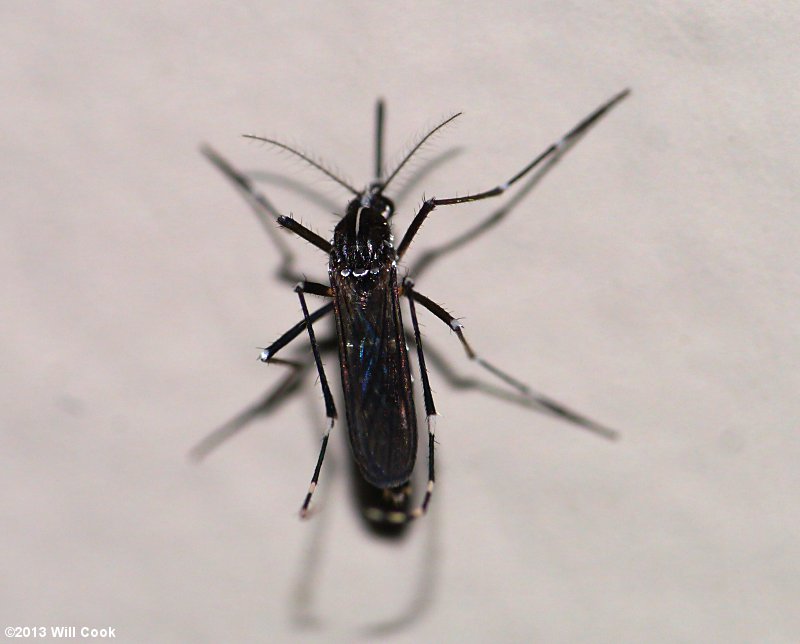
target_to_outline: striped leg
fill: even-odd
[[[409,295],[409,302],[411,317],[421,376],[428,434],[428,480],[424,497],[420,506],[410,511],[408,515],[408,519],[415,519],[425,514],[433,493],[435,481],[434,454],[435,432],[434,422],[437,415],[428,376],[415,306],[413,298]],[[404,283],[404,293],[413,293],[413,281],[406,279]]]
[[[607,439],[615,440],[619,437],[617,432],[594,421],[580,414],[561,403],[535,391],[529,386],[491,364],[475,352],[467,340],[463,332],[463,326],[460,321],[450,314],[440,305],[416,291],[408,288],[404,293],[427,309],[446,324],[455,332],[463,347],[467,357],[551,414],[561,419],[593,432]]]
[[[295,291],[298,295],[303,313],[320,380],[320,384],[323,392],[327,416],[329,423],[323,436],[321,447],[317,462],[308,491],[301,508],[300,513],[301,518],[308,517],[312,496],[318,483],[320,473],[326,450],[331,429],[333,428],[337,414],[333,398],[320,357],[320,353],[313,329],[304,295],[304,285],[301,283],[296,286]]]
[[[407,250],[416,234],[425,220],[436,207],[478,201],[499,196],[505,192],[518,181],[527,175],[544,161],[560,155],[584,134],[590,127],[630,93],[627,88],[602,105],[576,125],[556,142],[552,144],[515,175],[503,183],[493,188],[480,192],[459,197],[440,199],[429,199],[425,201],[409,226],[397,250],[397,258],[402,258]]]

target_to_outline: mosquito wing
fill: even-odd
[[[355,462],[367,482],[380,489],[396,487],[408,482],[414,467],[417,449],[417,434],[411,378],[400,307],[395,266],[376,274],[355,278],[333,274],[331,283],[334,293],[334,305],[339,346],[342,381],[351,446]]]

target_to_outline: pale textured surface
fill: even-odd
[[[344,640],[387,631],[395,641],[690,642],[797,642],[800,638],[800,437],[800,382],[797,179],[799,27],[794,3],[735,9],[727,3],[613,3],[480,3],[435,10],[426,3],[332,3],[301,9],[267,3],[3,3],[0,13],[0,164],[2,311],[0,474],[1,624],[114,626],[123,642]],[[399,546],[376,541],[360,530],[349,497],[342,424],[318,494],[323,511],[309,524],[295,517],[314,464],[324,411],[313,377],[301,395],[230,442],[197,468],[184,459],[189,447],[280,379],[282,370],[256,363],[257,351],[299,318],[296,296],[273,278],[275,250],[238,196],[197,153],[198,142],[209,141],[243,168],[273,172],[311,186],[344,208],[345,193],[295,162],[237,137],[242,131],[280,136],[332,161],[359,185],[369,180],[373,100],[387,97],[389,151],[399,151],[439,117],[463,108],[465,115],[428,150],[428,158],[457,145],[464,152],[424,180],[401,205],[397,224],[406,225],[422,194],[442,196],[486,188],[504,179],[603,100],[627,85],[635,92],[583,140],[508,219],[480,241],[431,268],[417,286],[462,317],[475,347],[531,384],[620,429],[625,437],[614,445],[502,400],[453,389],[434,368],[441,480],[431,515]],[[436,211],[409,255],[409,261],[491,210],[490,205]],[[266,186],[279,207],[325,233],[336,220],[292,190]],[[423,313],[427,341],[464,375],[480,376],[445,326]],[[323,275],[324,257],[289,237],[310,277]]]

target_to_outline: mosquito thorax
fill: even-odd
[[[387,217],[393,212],[393,203],[378,193],[367,194],[352,200],[348,205],[346,214],[337,225],[334,231],[333,248],[330,256],[329,271],[347,278],[369,282],[382,271],[390,269],[396,257],[391,230]]]

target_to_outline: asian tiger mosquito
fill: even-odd
[[[266,216],[327,254],[329,285],[302,280],[295,286],[304,318],[260,352],[260,361],[298,367],[298,363],[277,358],[275,354],[307,330],[323,396],[328,422],[310,484],[299,513],[307,518],[337,412],[312,324],[334,311],[339,359],[351,451],[357,469],[367,486],[375,492],[373,506],[364,509],[365,518],[372,523],[401,525],[424,515],[431,500],[435,482],[433,418],[436,414],[417,317],[417,303],[453,329],[468,358],[550,414],[613,439],[616,433],[537,392],[480,357],[466,340],[462,324],[437,303],[419,292],[409,277],[398,278],[398,262],[403,258],[424,221],[436,207],[484,200],[501,195],[536,168],[552,165],[597,121],[629,94],[628,88],[601,105],[509,179],[491,189],[459,197],[425,199],[396,248],[389,221],[395,213],[395,203],[383,193],[417,151],[436,133],[462,113],[453,114],[428,132],[388,175],[384,175],[383,152],[384,102],[379,100],[376,107],[375,146],[375,179],[360,191],[308,155],[276,140],[249,134],[243,136],[280,148],[316,168],[353,195],[329,242],[290,216],[281,215],[255,187],[252,180],[207,145],[202,148],[203,154],[239,189],[259,216]],[[407,344],[399,298],[407,298],[422,385],[428,438],[428,481],[421,504],[410,510],[411,478],[415,465],[418,438]],[[195,457],[202,457],[222,440],[215,432],[192,450]],[[308,294],[331,298],[330,302],[310,313],[304,296]],[[295,277],[288,268],[287,252],[271,227],[267,228],[284,253],[283,278]]]

